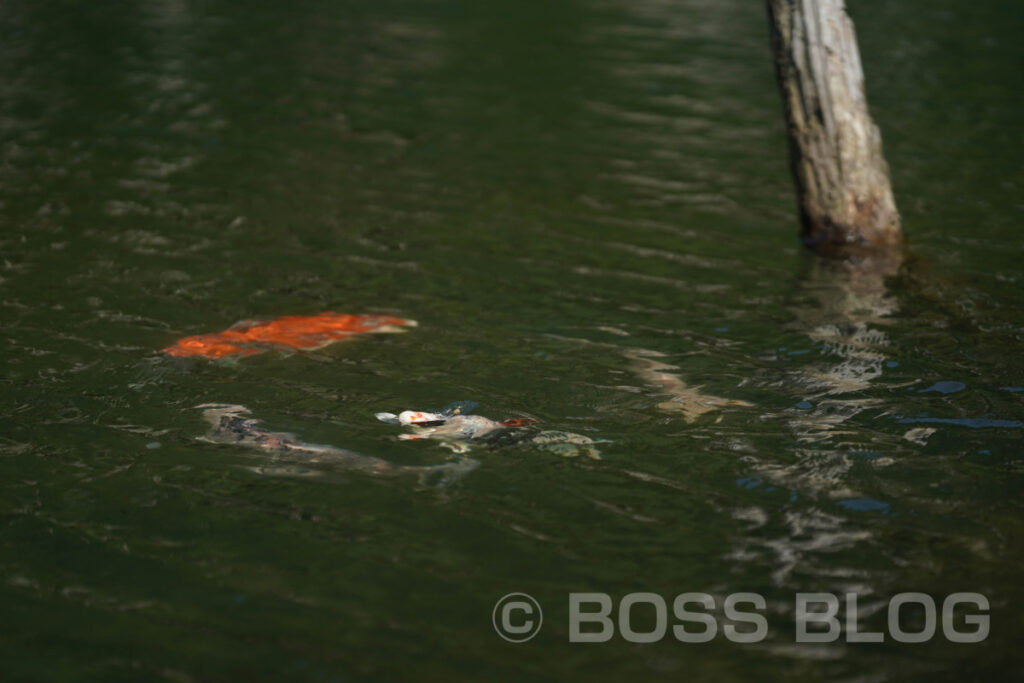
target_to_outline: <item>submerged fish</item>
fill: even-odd
[[[537,421],[531,418],[512,418],[502,421],[496,421],[479,415],[465,414],[477,407],[476,403],[463,401],[452,404],[438,412],[409,410],[396,414],[388,412],[375,413],[378,420],[392,424],[397,424],[411,428],[412,432],[401,434],[398,438],[404,440],[433,439],[457,455],[468,452],[476,445],[491,445],[512,444],[534,447],[568,457],[583,455],[595,459],[600,459],[600,453],[595,444],[606,442],[570,432],[556,431],[538,431],[528,428]]]
[[[337,446],[304,442],[291,433],[272,431],[264,426],[262,420],[249,417],[250,412],[244,405],[208,403],[195,407],[203,409],[203,417],[211,429],[202,440],[214,443],[228,444],[262,451],[268,456],[267,463],[252,470],[265,474],[296,476],[300,474],[308,476],[319,471],[309,469],[310,464],[330,469],[359,471],[377,476],[417,475],[422,483],[443,486],[453,483],[476,467],[478,462],[467,458],[436,465],[416,466],[395,464],[381,458],[366,455]]]
[[[657,407],[661,412],[681,414],[685,422],[690,423],[694,422],[704,414],[730,406],[753,407],[749,402],[727,399],[702,392],[700,387],[689,387],[676,373],[668,372],[679,368],[654,359],[665,355],[658,352],[642,349],[631,349],[624,354],[634,362],[634,369],[646,382],[668,395],[671,399],[657,403]]]
[[[247,356],[256,354],[272,348],[306,350],[318,349],[357,334],[404,331],[405,327],[415,327],[417,321],[381,315],[356,315],[324,312],[313,316],[285,316],[268,321],[244,320],[221,332],[190,336],[179,340],[161,351],[175,357],[197,356],[214,359],[237,355]]]

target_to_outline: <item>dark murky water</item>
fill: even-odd
[[[855,274],[817,262],[799,249],[780,113],[760,4],[735,1],[411,2],[91,2],[11,0],[0,6],[0,289],[4,371],[0,407],[0,666],[7,678],[411,680],[897,680],[1020,673],[1021,530],[1024,345],[1020,61],[1024,13],[1010,0],[944,9],[932,3],[853,2],[874,112],[881,127],[912,254],[906,261]],[[447,487],[204,441],[199,403],[243,403],[270,428],[410,466],[445,464],[451,455],[432,441],[403,442],[372,414],[474,399],[488,417],[534,416],[546,427],[608,440],[599,461],[528,449],[473,450],[480,466]],[[760,643],[568,644],[567,594],[578,592],[762,593],[771,634]],[[794,644],[793,605],[797,591],[857,592],[865,628],[884,630],[887,598],[902,591],[983,593],[991,600],[991,636],[982,644]],[[232,363],[171,359],[156,352],[184,335],[221,330],[237,320],[327,310],[396,315],[420,321],[409,334],[370,336],[308,354],[269,353]],[[490,626],[494,601],[513,590],[531,593],[545,608],[545,628],[530,644],[507,645]]]

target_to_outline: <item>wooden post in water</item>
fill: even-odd
[[[852,21],[846,13],[843,0],[766,0],[771,27],[772,48],[787,120],[792,172],[796,181],[804,243],[819,252],[840,253],[864,247],[899,244],[901,240],[899,220],[882,151],[880,133],[868,113],[861,64]]]

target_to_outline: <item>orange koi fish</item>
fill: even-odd
[[[284,316],[269,321],[249,320],[242,321],[219,333],[195,335],[181,339],[161,351],[175,357],[198,356],[214,359],[235,355],[254,355],[273,348],[308,350],[318,349],[353,335],[377,332],[397,332],[417,325],[416,321],[380,315],[355,315],[325,312],[312,316]]]

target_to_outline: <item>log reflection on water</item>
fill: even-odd
[[[824,494],[831,498],[848,498],[858,495],[849,485],[846,476],[852,466],[851,451],[874,450],[863,443],[887,437],[852,425],[851,419],[866,410],[882,406],[882,399],[864,395],[882,375],[890,341],[886,330],[887,318],[898,311],[898,299],[886,289],[885,279],[897,273],[903,260],[898,252],[892,251],[857,260],[837,261],[816,260],[802,282],[798,302],[789,307],[794,319],[789,327],[806,335],[819,346],[822,355],[832,359],[802,366],[785,374],[781,381],[786,390],[797,394],[802,399],[787,416],[787,426],[796,438],[795,462],[785,464],[762,462],[757,469],[772,480],[805,494]],[[874,460],[875,467],[892,463],[892,459],[881,457]]]
[[[799,298],[790,308],[794,320],[789,327],[806,335],[831,359],[804,365],[783,375],[761,375],[752,381],[780,387],[802,399],[796,406],[782,415],[797,444],[785,458],[766,452],[745,457],[758,477],[791,491],[791,501],[803,498],[834,500],[843,505],[865,500],[876,510],[888,510],[888,504],[868,498],[854,490],[849,478],[858,452],[881,450],[877,442],[898,443],[900,438],[851,424],[851,420],[863,411],[883,405],[880,398],[864,395],[881,378],[891,340],[886,332],[887,318],[898,311],[898,299],[886,289],[885,279],[897,273],[903,259],[893,252],[857,261],[815,261],[802,283]],[[854,590],[865,597],[875,593],[869,573],[837,563],[837,554],[874,542],[874,533],[855,518],[819,506],[793,505],[777,511],[759,505],[735,510],[734,517],[749,524],[743,535],[735,540],[731,558],[748,563],[759,558],[770,566],[772,581],[779,586],[800,584],[793,574],[831,576],[836,590]],[[889,457],[872,457],[871,467],[884,467],[895,462]]]

